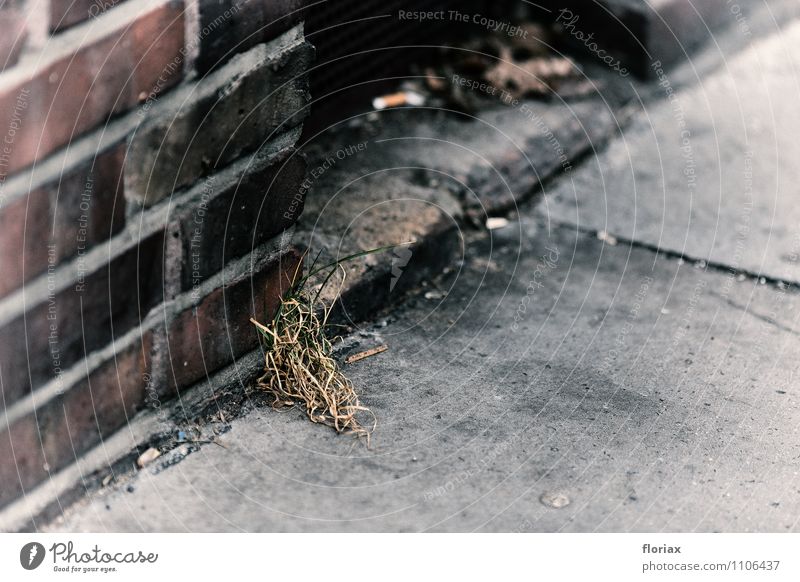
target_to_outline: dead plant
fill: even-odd
[[[277,312],[269,324],[265,325],[254,319],[250,319],[265,340],[265,372],[257,381],[257,386],[273,396],[273,408],[277,409],[298,404],[303,405],[309,420],[330,426],[340,433],[347,433],[366,438],[368,447],[371,434],[377,425],[375,415],[361,403],[352,382],[344,375],[332,354],[334,341],[326,333],[333,303],[325,303],[320,300],[320,293],[330,281],[333,274],[344,262],[393,248],[398,245],[393,245],[354,254],[319,268],[315,268],[319,254],[304,277],[297,270],[292,286],[282,299]],[[306,285],[313,276],[325,273],[322,283],[314,293]],[[371,422],[365,425],[359,417],[371,416]]]

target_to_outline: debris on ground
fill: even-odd
[[[611,246],[617,246],[618,242],[617,238],[606,231],[603,230],[598,232],[596,236],[598,240],[599,240]]]
[[[540,502],[544,505],[551,508],[558,509],[565,507],[571,503],[571,501],[567,495],[561,492],[556,491],[554,492],[545,492],[540,497]]]
[[[388,345],[381,345],[352,355],[346,358],[345,362],[348,364],[352,364],[353,363],[361,360],[384,352],[388,350]]]
[[[410,80],[403,83],[404,93],[420,94],[420,100],[435,106],[442,106],[472,113],[484,106],[487,100],[497,100],[510,106],[525,98],[579,98],[597,91],[598,87],[586,79],[579,68],[570,60],[553,49],[556,33],[551,29],[533,22],[524,22],[519,25],[522,34],[512,37],[498,32],[469,39],[458,46],[444,47],[435,63],[417,72],[421,80]]]
[[[424,293],[424,298],[428,300],[439,300],[444,298],[446,294],[441,291],[435,290],[431,290],[433,291],[428,291]]]
[[[215,436],[215,437],[211,439],[211,442],[222,448],[227,450],[228,448],[227,444],[224,443],[220,438]]]
[[[401,91],[399,92],[374,98],[372,103],[374,109],[379,110],[396,107],[407,106],[422,106],[425,102],[424,96],[418,93],[411,91]]]
[[[161,454],[159,450],[155,448],[151,447],[139,456],[137,460],[137,464],[139,468],[143,468],[150,463],[159,457]]]
[[[508,219],[501,217],[491,217],[486,220],[486,228],[489,230],[494,230],[506,227],[509,223]]]

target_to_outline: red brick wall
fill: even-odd
[[[305,173],[305,162],[295,149],[309,100],[306,75],[314,50],[305,42],[295,0],[50,0],[47,14],[34,13],[34,0],[6,0],[0,8],[0,319],[0,507],[31,490],[150,406],[151,396],[168,397],[193,385],[259,344],[248,318],[269,314],[301,259],[289,236],[298,212],[288,213]]]

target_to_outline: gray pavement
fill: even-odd
[[[444,300],[416,298],[392,314],[389,322],[370,323],[349,339],[351,352],[386,342],[391,350],[346,368],[379,419],[371,450],[306,421],[299,412],[280,413],[264,408],[234,421],[221,446],[208,445],[166,471],[143,470],[128,489],[107,492],[75,510],[58,528],[65,530],[415,531],[419,530],[640,531],[783,531],[796,529],[800,508],[798,424],[800,417],[796,354],[800,346],[797,294],[745,280],[624,245],[610,246],[566,226],[549,230],[541,217],[512,225],[471,245],[464,267],[442,282]]]
[[[621,138],[571,176],[548,189],[548,210],[552,217],[588,228],[609,231],[625,238],[782,280],[800,280],[800,191],[799,143],[800,113],[797,103],[800,87],[800,25],[797,21],[778,33],[753,41],[751,46],[720,64],[715,72],[682,89],[673,88],[673,74],[662,75],[662,96],[647,105]],[[691,63],[674,77],[684,76]]]
[[[342,341],[340,356],[386,343],[389,351],[344,367],[380,421],[370,448],[307,421],[299,411],[277,412],[262,406],[230,422],[218,445],[208,444],[167,469],[169,454],[118,487],[108,487],[73,508],[48,529],[64,531],[793,531],[800,529],[800,386],[797,354],[800,350],[800,265],[797,145],[792,138],[800,125],[797,109],[800,24],[742,51],[700,84],[678,88],[677,99],[650,101],[630,128],[606,150],[547,187],[547,197],[535,207],[523,208],[507,227],[467,237],[466,254],[447,274],[389,313],[361,325]],[[689,132],[689,148],[683,147],[677,102]]]

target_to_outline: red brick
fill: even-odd
[[[0,370],[2,387],[7,405],[25,395],[33,388],[39,387],[54,377],[55,367],[50,341],[52,320],[47,315],[55,313],[58,362],[62,370],[67,370],[88,354],[103,347],[140,323],[150,309],[163,300],[163,232],[157,232],[112,261],[86,274],[83,283],[75,282],[62,291],[53,294],[51,306],[49,299],[30,307],[28,312],[16,318],[0,329]]]
[[[125,144],[120,144],[100,154],[96,158],[73,171],[50,190],[51,210],[55,234],[54,239],[58,253],[58,261],[73,257],[77,252],[87,250],[98,243],[106,240],[118,232],[125,225],[125,206],[123,192],[123,174],[125,151]],[[82,225],[86,221],[85,233]]]
[[[0,72],[10,68],[15,65],[24,46],[28,36],[25,24],[25,16],[20,0],[7,0],[0,4],[0,39]]]
[[[50,203],[47,191],[37,191],[26,196],[15,199],[0,208],[0,262],[3,266],[3,275],[0,279],[0,298],[21,286],[22,282],[36,271],[46,269],[48,257],[47,235],[50,231]]]
[[[152,334],[148,331],[136,342],[102,364],[93,372],[65,389],[63,394],[48,402],[38,410],[20,419],[0,436],[0,506],[12,500],[75,460],[79,456],[125,425],[146,404],[148,379],[150,372],[150,351],[152,347]]]
[[[148,96],[161,94],[167,89],[181,80],[183,76],[184,39],[184,9],[182,0],[174,0],[148,17],[141,19],[128,31],[129,47],[132,57],[129,69],[132,73],[134,90],[132,94],[133,102],[141,101]]]
[[[46,476],[45,462],[37,425],[34,416],[30,415],[19,420],[4,431],[0,432],[0,507],[32,488]]]
[[[46,271],[49,259],[58,262],[89,250],[95,244],[109,238],[123,227],[125,207],[122,192],[122,177],[125,148],[122,143],[89,160],[63,175],[0,208],[0,262],[4,269],[0,284],[0,298],[20,287],[22,283]],[[55,252],[48,256],[48,243],[55,244]]]
[[[128,110],[152,93],[162,92],[179,81],[182,75],[182,51],[184,43],[183,3],[171,2],[140,15],[121,29],[109,30],[107,35],[93,43],[81,47],[74,53],[38,70],[21,82],[0,92],[0,127],[7,128],[14,123],[14,131],[3,136],[12,147],[6,171],[10,173],[25,167],[68,143],[76,137],[106,122],[111,115]]]
[[[172,365],[167,371],[167,384],[171,390],[188,386],[204,378],[210,373],[230,363],[236,358],[258,346],[258,334],[249,319],[253,317],[263,320],[272,316],[277,309],[281,297],[290,286],[292,278],[300,265],[301,255],[297,250],[290,250],[267,265],[258,272],[215,290],[201,300],[197,306],[181,313],[169,324],[167,338]]]
[[[176,218],[181,240],[181,290],[188,290],[221,270],[230,260],[245,255],[295,223],[302,210],[303,194],[301,187],[306,171],[305,159],[294,150],[288,149],[270,163],[254,164],[253,168],[237,182],[219,192],[213,198],[203,199],[195,206],[185,211]]]
[[[93,17],[95,17],[123,1],[124,0],[50,0],[50,32],[56,32],[61,31],[69,27]]]
[[[207,77],[181,105],[179,111],[153,117],[139,126],[131,138],[126,161],[126,195],[135,202],[149,206],[235,161],[243,155],[263,148],[266,141],[298,125],[308,113],[307,70],[313,56],[313,49],[308,43],[295,41],[276,51],[262,45],[235,60],[220,78]]]
[[[87,378],[73,386],[62,395],[49,403],[39,415],[41,431],[42,446],[46,461],[52,470],[57,470],[76,460],[78,456],[126,425],[146,404],[152,342],[151,332],[145,332],[140,341],[104,363]]]

